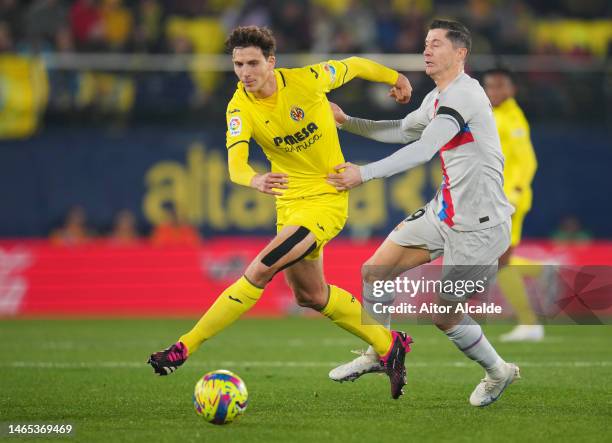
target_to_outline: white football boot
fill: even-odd
[[[544,329],[542,325],[518,325],[513,329],[509,332],[500,336],[500,341],[505,342],[538,342],[544,339]]]
[[[504,363],[505,367],[505,374],[502,378],[496,379],[490,377],[487,373],[485,377],[475,389],[472,393],[469,400],[471,405],[481,407],[487,406],[496,401],[501,396],[504,391],[511,383],[520,378],[520,368],[513,363]]]
[[[379,355],[370,347],[367,351],[350,351],[360,356],[349,362],[332,369],[329,373],[329,378],[337,382],[352,381],[367,373],[384,373],[385,369],[381,363]]]

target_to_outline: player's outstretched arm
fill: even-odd
[[[328,182],[340,190],[350,189],[372,179],[388,177],[415,167],[428,161],[434,156],[436,152],[456,135],[460,128],[454,120],[444,117],[436,117],[426,128],[419,140],[400,149],[384,159],[359,167],[351,163],[344,163],[335,167],[337,173],[328,175]]]
[[[430,124],[426,127],[420,139],[413,143],[400,149],[387,157],[381,160],[360,167],[360,170],[363,182],[378,178],[389,177],[398,173],[411,169],[428,161],[447,143],[459,132],[460,128],[455,120],[441,116],[438,116],[432,120]]]
[[[238,184],[251,187],[267,194],[274,195],[283,195],[278,190],[287,189],[287,175],[280,173],[272,173],[258,174],[248,163],[248,143],[239,143],[228,150],[228,161],[229,173],[231,181]]]
[[[364,119],[348,116],[337,104],[330,102],[334,117],[339,128],[345,131],[371,139],[385,143],[399,143],[406,144],[414,141],[420,138],[426,124],[422,123],[420,108],[408,114],[403,120],[383,120],[379,121]]]
[[[369,81],[381,83],[385,83],[392,86],[389,92],[389,96],[393,98],[399,103],[404,104],[409,102],[412,92],[412,87],[408,79],[402,74],[381,64],[362,57],[350,57],[341,61],[346,67],[346,72],[343,78],[342,85],[354,78],[360,78]]]

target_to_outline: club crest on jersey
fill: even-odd
[[[297,106],[293,106],[290,111],[290,116],[294,121],[298,122],[304,119],[305,115],[303,109]]]
[[[323,67],[324,67],[324,70],[330,74],[331,79],[332,83],[334,81],[336,76],[336,72],[335,68],[331,65],[327,63],[325,63]]]
[[[241,134],[242,127],[242,123],[240,117],[235,116],[237,117],[232,117],[229,121],[228,126],[230,135],[232,136],[236,136]]]

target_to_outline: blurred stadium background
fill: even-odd
[[[327,370],[352,356],[348,351],[361,343],[324,320],[294,318],[313,314],[296,307],[282,277],[274,280],[252,313],[267,317],[242,320],[209,342],[176,376],[155,380],[144,360],[188,328],[224,287],[233,282],[274,231],[274,203],[270,197],[229,183],[226,170],[225,109],[236,83],[229,57],[221,52],[226,33],[237,25],[256,24],[272,27],[278,42],[278,65],[289,67],[362,53],[406,73],[415,88],[411,105],[399,106],[386,97],[387,89],[356,80],[329,95],[350,114],[379,119],[401,119],[434,85],[422,72],[421,53],[426,26],[434,16],[463,20],[473,32],[474,50],[467,66],[476,79],[487,69],[502,64],[516,73],[518,100],[530,122],[539,168],[535,176],[533,208],[526,218],[520,255],[550,263],[583,266],[612,264],[612,208],[610,196],[612,73],[609,57],[612,39],[612,4],[607,0],[376,0],[122,0],[0,0],[0,334],[5,361],[0,365],[0,437],[9,422],[75,423],[77,441],[285,441],[406,441],[407,437],[422,441],[610,441],[611,326],[550,326],[543,343],[500,344],[498,336],[510,326],[490,323],[484,328],[502,355],[520,364],[524,379],[496,405],[483,411],[468,406],[467,397],[481,374],[479,366],[463,360],[445,337],[428,325],[408,325],[417,342],[408,362],[410,381],[402,401],[389,402],[387,379],[373,376],[341,387],[327,379]],[[355,293],[360,293],[359,267],[400,219],[430,200],[441,178],[436,161],[385,181],[374,181],[351,192],[351,215],[344,232],[325,249],[327,279]],[[219,367],[238,371],[249,387],[251,405],[241,423],[226,429],[205,425],[191,410],[192,385],[205,372]],[[346,159],[357,163],[381,158],[396,148],[341,134]],[[589,299],[606,314],[612,310],[610,287],[602,284]],[[262,171],[268,167],[254,143],[250,154]],[[611,322],[587,311],[586,323]],[[581,289],[591,290],[591,280],[575,278]],[[601,282],[610,282],[609,268],[600,268]]]
[[[426,24],[435,16],[453,17],[466,23],[474,33],[474,49],[467,68],[474,77],[493,66],[504,65],[515,72],[519,89],[518,100],[530,121],[539,167],[534,181],[534,207],[526,219],[521,254],[558,263],[612,264],[612,211],[606,184],[612,157],[610,138],[612,79],[609,59],[612,36],[611,6],[609,1],[388,0],[374,2],[351,0],[271,1],[247,0],[76,0],[1,0],[0,13],[0,315],[95,314],[131,315],[154,314],[195,315],[211,302],[219,290],[231,282],[274,229],[273,199],[228,183],[224,146],[226,105],[236,83],[229,57],[221,52],[225,36],[234,26],[248,24],[271,26],[278,41],[278,66],[294,66],[361,53],[406,72],[415,88],[412,105],[401,107],[386,98],[386,88],[355,81],[330,95],[351,114],[373,118],[402,118],[433,86],[423,73],[420,53]],[[327,250],[326,268],[330,279],[358,292],[358,267],[397,221],[430,199],[439,182],[439,167],[435,162],[385,181],[371,182],[351,193],[351,217],[343,234]],[[346,158],[356,162],[378,159],[395,148],[341,134]],[[282,279],[277,279],[255,313],[284,314],[295,309]],[[267,168],[256,145],[250,149],[260,171]],[[180,227],[169,225],[168,218],[175,218]]]

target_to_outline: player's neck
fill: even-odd
[[[263,99],[267,98],[271,96],[277,92],[277,82],[275,72],[273,71],[270,77],[259,91],[253,92],[253,96],[258,99]]]
[[[436,76],[432,77],[439,91],[440,92],[444,91],[458,76],[464,72],[463,66],[460,66],[452,68],[440,73]]]

